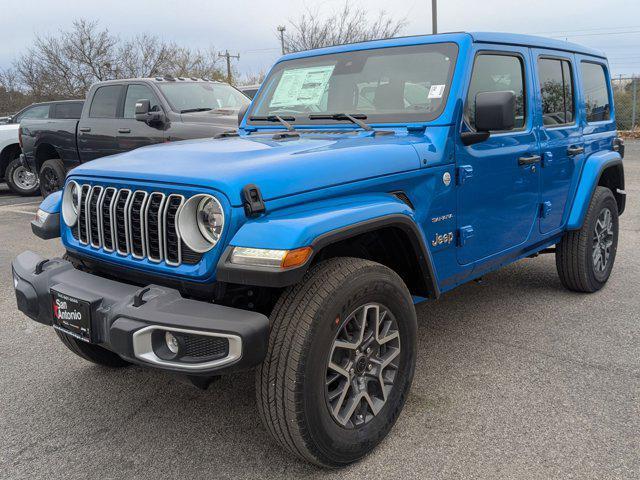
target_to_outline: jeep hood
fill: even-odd
[[[314,136],[306,134],[299,138],[274,140],[271,133],[220,139],[199,139],[151,146],[89,162],[74,169],[72,175],[199,186],[216,189],[226,194],[233,206],[242,205],[241,192],[245,185],[254,184],[260,187],[263,197],[267,200],[332,186],[421,168],[420,160],[410,136],[384,135],[375,136],[365,133]]]

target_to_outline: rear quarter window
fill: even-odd
[[[582,62],[581,67],[582,81],[587,122],[594,122],[610,120],[611,116],[611,109],[609,91],[609,86],[603,65],[590,62]]]

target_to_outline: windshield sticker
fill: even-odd
[[[445,85],[433,85],[431,86],[428,94],[428,98],[431,99],[437,99],[442,98],[443,95],[445,90]]]
[[[310,67],[288,70],[283,73],[270,103],[269,107],[279,107],[297,105],[310,106],[319,104],[335,67],[335,65],[324,65],[326,66]]]

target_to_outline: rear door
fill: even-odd
[[[542,155],[541,172],[541,206],[540,233],[548,234],[561,228],[568,210],[567,203],[576,187],[584,156],[584,144],[582,136],[582,126],[577,120],[576,83],[576,63],[573,54],[539,49],[532,50],[535,69],[535,81],[537,98],[536,122],[539,127],[539,136]]]
[[[122,102],[124,91],[124,84],[109,84],[97,87],[90,101],[87,115],[80,120],[77,133],[79,154],[82,162],[118,153],[117,140],[118,117],[122,115]]]
[[[502,132],[492,132],[488,140],[469,146],[464,146],[458,137],[456,159],[458,166],[458,217],[459,237],[458,260],[460,264],[468,264],[485,259],[526,243],[537,224],[539,200],[539,168],[540,152],[533,120],[532,74],[529,48],[486,45],[480,46],[475,58],[466,100],[462,131],[473,131],[475,123],[475,98],[479,92],[512,91],[516,94],[516,126],[514,130]]]
[[[124,102],[123,114],[123,118],[119,121],[117,131],[117,148],[119,152],[124,152],[147,145],[163,142],[165,137],[163,126],[151,126],[144,122],[135,120],[135,104],[138,100],[145,99],[151,100],[151,111],[162,111],[162,107],[157,97],[150,87],[144,84],[132,83],[127,86]]]

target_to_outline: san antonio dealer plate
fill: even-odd
[[[54,328],[55,327],[75,337],[87,342],[91,342],[91,324],[90,313],[91,311],[89,302],[52,290],[51,289]]]

